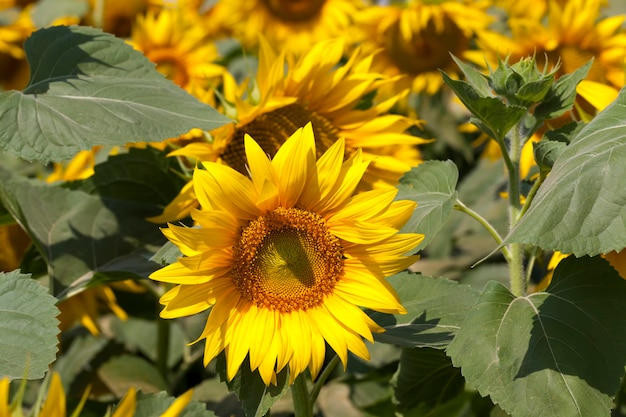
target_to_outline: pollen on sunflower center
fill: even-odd
[[[343,275],[343,252],[339,239],[329,232],[323,219],[317,214],[296,208],[278,208],[273,211],[251,222],[244,228],[234,249],[232,273],[234,281],[244,298],[260,307],[286,312],[310,308],[323,303],[324,297],[332,292],[335,284]]]
[[[310,122],[312,123],[316,145],[317,157],[321,156],[339,137],[339,133],[337,129],[329,120],[297,103],[294,103],[258,116],[251,122],[237,129],[220,157],[227,165],[243,174],[247,174],[244,140],[244,135],[249,134],[270,157],[274,156],[282,144],[298,129]]]

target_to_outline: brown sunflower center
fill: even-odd
[[[307,309],[321,304],[325,296],[331,293],[336,283],[343,275],[343,252],[339,239],[330,233],[323,218],[316,214],[296,208],[279,208],[251,222],[244,228],[234,249],[232,275],[235,283],[244,298],[258,306],[286,313],[295,310]]]
[[[307,21],[312,19],[318,15],[324,5],[325,0],[263,0],[271,14],[277,18],[286,22],[299,23]]]
[[[321,156],[339,137],[337,129],[324,117],[307,109],[298,103],[294,103],[257,117],[251,122],[237,129],[221,156],[222,160],[229,166],[243,174],[247,174],[244,141],[244,134],[249,134],[270,157],[274,156],[282,144],[298,129],[311,122],[316,143],[317,157]]]
[[[437,30],[434,20],[430,20],[425,28],[419,32],[414,32],[411,39],[405,39],[401,30],[399,21],[390,26],[385,38],[387,50],[392,60],[402,72],[415,75],[446,68],[451,62],[450,52],[458,56],[469,47],[469,40],[458,26],[450,18],[445,17],[443,21],[443,30]]]

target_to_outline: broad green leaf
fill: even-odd
[[[164,153],[149,147],[144,149],[131,148],[125,153],[109,156],[106,161],[96,164],[93,175],[83,180],[66,183],[70,189],[80,190],[95,195],[142,203],[152,203],[163,206],[167,205],[177,195],[186,181],[172,173],[172,166],[175,162],[175,158],[167,158]]]
[[[626,361],[626,316],[622,313],[626,298],[626,282],[601,258],[581,258],[569,257],[558,265],[547,291],[516,298],[511,292],[499,283],[492,283],[487,286],[447,350],[455,366],[460,367],[467,382],[515,417],[551,417],[555,415],[589,417],[608,417],[612,398],[618,390]]]
[[[493,97],[494,93],[489,83],[488,77],[481,73],[473,66],[464,62],[453,55],[450,55],[454,61],[459,67],[463,73],[467,81],[480,96],[485,97]]]
[[[626,176],[626,123],[623,116],[626,109],[626,93],[622,90],[617,100],[604,111],[599,114],[576,135],[572,138],[571,143],[557,159],[550,174],[540,188],[532,203],[531,207],[506,239],[505,243],[518,242],[531,244],[546,249],[557,250],[578,256],[605,253],[626,248],[626,189],[621,182]]]
[[[544,98],[544,101],[537,106],[533,113],[538,120],[548,120],[556,118],[562,115],[567,111],[571,109],[576,98],[576,87],[587,75],[593,63],[592,59],[572,73],[561,76],[557,80],[552,86]]]
[[[230,391],[236,394],[240,401],[243,409],[247,417],[260,417],[265,416],[275,402],[282,398],[289,389],[288,376],[288,371],[287,367],[277,374],[277,381],[276,385],[266,386],[257,371],[251,372],[248,358],[246,358],[234,378],[230,381],[226,382]],[[217,356],[216,369],[223,381],[226,381],[226,361],[224,353]]]
[[[104,350],[108,343],[108,339],[101,337],[95,337],[91,335],[86,335],[75,338],[68,349],[60,356],[54,364],[53,370],[59,374],[64,388],[66,392],[70,392],[70,389],[79,374],[87,369],[90,369],[95,357]]]
[[[584,125],[582,122],[572,122],[558,129],[546,132],[541,141],[532,143],[533,147],[533,152],[535,160],[541,169],[548,171],[552,168],[554,164],[560,155],[566,148],[570,142],[572,137],[579,132]]]
[[[167,326],[169,345],[167,351],[167,363],[168,367],[172,367],[182,359],[185,345],[193,341],[187,339],[179,323],[175,321],[158,318],[154,320],[147,320],[133,317],[129,317],[127,320],[114,319],[111,326],[114,334],[117,341],[124,344],[129,351],[138,351],[156,363],[158,354],[157,349],[158,342],[159,326]]]
[[[31,72],[29,84],[23,92],[9,91],[0,93],[0,147],[24,159],[46,162],[71,159],[79,150],[91,149],[95,145],[123,145],[130,142],[154,142],[177,136],[195,128],[208,130],[221,126],[231,120],[196,99],[157,72],[153,64],[121,39],[94,28],[83,26],[56,26],[36,31],[25,43],[25,49]]]
[[[160,372],[154,365],[141,357],[128,354],[116,356],[103,364],[97,371],[98,377],[116,396],[121,397],[131,388],[135,388],[146,393],[156,393],[167,389],[167,384]]]
[[[528,111],[525,107],[513,105],[507,105],[498,98],[481,96],[471,85],[464,81],[451,79],[447,74],[442,73],[445,82],[449,86],[468,109],[482,124],[481,128],[486,128],[489,135],[496,139],[502,139],[505,135]]]
[[[129,278],[139,273],[148,273],[152,270],[146,270],[152,263],[145,257],[144,262],[128,262],[129,258],[147,244],[160,245],[164,240],[157,226],[146,221],[146,217],[156,214],[159,210],[154,205],[150,205],[89,195],[79,191],[73,191],[31,180],[26,179],[6,171],[0,167],[0,198],[5,206],[29,234],[38,250],[48,263],[50,272],[56,280],[64,286],[87,282],[98,272],[130,272]],[[155,263],[153,268],[159,267]]]
[[[138,393],[135,412],[132,417],[157,417],[162,416],[165,412],[174,402],[177,399],[169,396],[166,392],[161,392],[157,393]],[[190,401],[178,416],[181,417],[213,417],[216,415],[211,411],[207,410],[205,405],[197,401]]]
[[[411,349],[403,349],[398,369],[391,382],[394,389],[394,398],[400,411],[407,411],[421,405],[422,410],[430,409],[454,399],[463,389],[465,383],[459,369],[454,367],[444,351],[430,348],[415,348]]]
[[[441,278],[433,278],[406,272],[402,272],[387,279],[399,295],[402,303],[407,310],[407,314],[401,315],[390,315],[371,311],[370,315],[386,332],[374,334],[375,341],[393,344],[404,347],[422,347],[445,348],[452,339],[474,303],[478,296],[479,292],[468,285],[461,285],[454,281]]]
[[[409,221],[403,226],[403,231],[424,234],[424,239],[416,249],[420,250],[428,245],[448,220],[453,210],[457,194],[455,190],[458,179],[458,169],[452,161],[427,161],[413,168],[401,178],[398,188],[397,200],[411,200],[416,202],[417,206]]]
[[[0,272],[0,336],[0,378],[16,379],[20,378],[33,379],[43,378],[48,369],[49,364],[55,360],[57,349],[58,321],[55,317],[60,313],[55,304],[57,299],[48,294],[46,289],[28,275],[22,274],[18,271],[13,271],[8,273]]]

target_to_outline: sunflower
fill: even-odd
[[[325,341],[335,351],[345,366],[349,351],[362,358],[370,357],[362,338],[372,341],[372,332],[383,331],[358,306],[388,313],[406,312],[385,277],[403,270],[416,261],[417,257],[404,255],[419,244],[424,236],[416,234],[398,234],[398,230],[411,216],[415,203],[407,201],[393,201],[397,191],[394,187],[353,194],[368,164],[359,150],[344,161],[345,140],[337,140],[316,162],[316,148],[312,124],[308,124],[293,134],[270,160],[261,146],[249,136],[245,136],[245,151],[248,161],[250,178],[223,164],[208,162],[194,172],[194,187],[202,208],[192,211],[192,217],[201,226],[193,228],[171,225],[163,231],[167,238],[177,245],[185,257],[151,274],[153,280],[178,284],[161,297],[163,319],[193,315],[211,308],[205,327],[198,340],[205,339],[204,365],[225,350],[228,380],[232,380],[247,355],[251,370],[258,370],[264,382],[268,385],[282,369],[288,366],[292,381],[308,367],[314,377],[318,374],[325,357]]]
[[[395,114],[387,113],[401,95],[360,108],[380,88],[397,81],[370,71],[373,55],[364,55],[357,49],[344,65],[339,66],[345,47],[345,41],[341,39],[319,42],[306,54],[296,59],[293,54],[277,53],[262,40],[256,80],[238,86],[231,77],[225,77],[224,98],[232,104],[231,117],[238,120],[238,124],[229,124],[212,132],[214,143],[195,143],[174,151],[169,155],[189,157],[202,161],[216,161],[230,166],[243,174],[247,172],[243,137],[247,134],[253,136],[270,156],[274,155],[285,140],[299,127],[311,121],[315,132],[318,156],[340,137],[344,137],[346,142],[346,159],[360,147],[365,158],[372,161],[363,177],[362,188],[367,189],[394,185],[405,172],[420,162],[419,152],[414,146],[428,141],[405,132],[419,121]],[[184,218],[197,203],[192,185],[188,184],[176,199],[166,207],[162,215],[150,220],[160,223]]]
[[[547,15],[530,18],[510,19],[509,24],[511,31],[511,41],[505,45],[501,43],[496,50],[484,44],[483,49],[492,54],[510,54],[509,62],[513,63],[528,56],[535,56],[540,68],[544,66],[546,57],[549,65],[561,64],[557,76],[574,71],[593,58],[593,64],[586,79],[618,88],[624,87],[624,58],[626,54],[626,34],[621,28],[626,16],[620,15],[604,18],[600,17],[604,0],[572,0],[565,2],[557,0],[549,0]]]
[[[301,53],[306,51],[319,41],[344,35],[352,22],[352,17],[363,3],[359,0],[218,0],[211,13],[211,18],[221,23],[224,32],[239,40],[245,48],[255,48],[259,42],[259,34],[263,35],[275,48],[280,49],[284,48]]]
[[[220,65],[214,63],[220,57],[217,48],[213,43],[204,27],[200,16],[190,8],[166,8],[161,10],[150,10],[144,15],[138,15],[133,25],[130,43],[137,49],[143,52],[149,60],[156,64],[156,69],[184,89],[197,96],[202,92],[215,87],[219,84],[221,75],[225,72],[225,68]],[[211,98],[208,104],[215,106],[215,101]]]
[[[451,58],[451,54],[462,59],[477,61],[482,60],[472,48],[472,41],[477,38],[485,37],[489,34],[488,27],[494,19],[485,10],[485,2],[461,2],[453,0],[432,2],[433,1],[411,1],[404,5],[371,6],[361,11],[355,19],[356,37],[366,51],[383,50],[376,57],[373,68],[391,76],[404,75],[415,93],[435,94],[443,87],[440,69],[453,77],[458,77],[458,67]]]

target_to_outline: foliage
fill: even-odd
[[[576,105],[576,88],[592,66],[591,61],[569,74],[557,76],[557,69],[540,70],[534,57],[511,63],[503,59],[487,75],[457,57],[462,80],[442,72],[443,80],[468,110],[471,122],[498,145],[504,164],[479,162],[463,170],[453,160],[427,160],[405,173],[398,183],[396,200],[411,200],[418,204],[402,231],[426,234],[415,252],[424,257],[408,270],[388,278],[408,312],[399,316],[365,311],[385,331],[374,335],[369,363],[352,356],[343,370],[334,368],[338,361],[331,353],[317,381],[299,379],[290,387],[286,368],[269,387],[245,364],[232,381],[225,381],[225,357],[204,365],[203,346],[193,343],[205,324],[205,313],[173,321],[158,318],[158,300],[166,288],[146,279],[150,273],[182,256],[178,249],[164,238],[157,224],[147,221],[178,195],[193,164],[186,160],[180,163],[152,144],[186,134],[192,129],[210,131],[232,121],[162,76],[151,62],[123,40],[87,26],[56,26],[35,31],[24,47],[32,72],[24,91],[0,91],[0,146],[3,163],[0,167],[0,225],[17,222],[34,245],[22,258],[19,269],[0,275],[0,378],[28,380],[44,392],[43,378],[49,367],[60,374],[70,400],[77,403],[86,385],[93,384],[85,410],[93,415],[116,403],[131,388],[141,389],[135,416],[161,415],[186,389],[195,388],[195,398],[182,415],[206,416],[229,414],[262,416],[281,407],[302,417],[317,407],[330,416],[331,385],[349,387],[341,400],[361,415],[450,416],[610,416],[621,399],[626,361],[626,322],[620,312],[626,298],[626,281],[602,256],[626,248],[626,192],[620,181],[626,176],[625,92],[589,122],[551,125]],[[98,332],[87,333],[79,325],[60,332],[58,314],[72,302],[104,288],[110,291],[89,300],[119,303],[120,311],[106,315]],[[61,162],[95,146],[112,152],[99,160],[90,177],[55,183],[41,181],[51,162]],[[543,137],[535,146],[535,170],[525,179],[520,175],[523,145]],[[556,251],[572,255],[548,272],[546,259]],[[51,2],[43,2],[34,18],[46,22]],[[21,393],[23,400],[37,405],[34,389]],[[68,10],[84,13],[74,4],[67,3]]]

